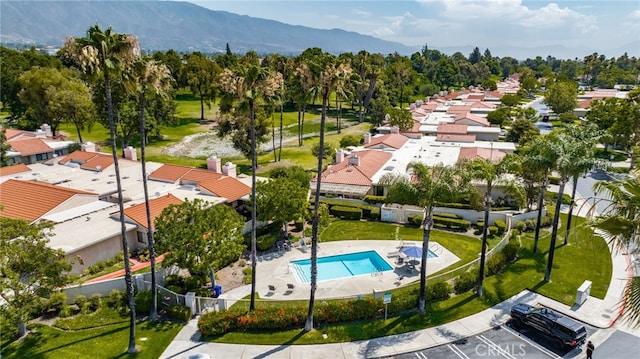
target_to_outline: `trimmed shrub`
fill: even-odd
[[[176,274],[170,274],[172,275],[167,275],[165,279],[166,283],[166,286],[172,285],[179,286],[183,286],[184,282],[184,278]]]
[[[58,313],[62,310],[65,305],[66,305],[67,297],[65,293],[60,291],[56,291],[58,292],[53,292],[50,296],[46,304],[46,309]]]
[[[182,286],[172,285],[166,285],[165,288],[175,293],[181,294],[185,294],[186,292]]]
[[[497,235],[500,236],[506,231],[506,223],[502,220],[495,220],[493,225],[497,227]]]
[[[467,220],[447,217],[442,217],[434,216],[433,219],[434,225],[442,227],[451,228],[459,228],[464,230],[468,230],[471,226],[471,222]]]
[[[270,249],[275,246],[276,243],[278,239],[278,236],[273,234],[266,234],[259,236],[256,240],[257,250],[261,251],[265,251]]]
[[[560,177],[556,176],[548,176],[548,180],[549,184],[558,185],[559,185]]]
[[[366,203],[373,204],[381,204],[385,203],[386,197],[384,196],[380,196],[366,195],[363,199]]]
[[[172,305],[174,306],[169,306],[166,310],[169,317],[173,319],[185,322],[189,321],[191,318],[191,310],[189,307],[178,305]]]
[[[358,220],[362,219],[363,211],[362,209],[358,208],[342,206],[334,206],[329,209],[331,214],[342,219],[354,220]]]
[[[74,297],[74,301],[77,306],[81,309],[83,306],[88,300],[86,296],[81,294],[79,294]]]
[[[64,305],[61,309],[58,314],[58,317],[62,318],[66,318],[72,316],[74,313],[72,306],[68,305]]]
[[[109,308],[116,309],[122,308],[125,304],[126,297],[123,292],[117,289],[114,289],[110,292],[109,297],[105,298],[104,302]]]
[[[93,293],[89,298],[87,304],[88,304],[88,308],[91,312],[95,312],[100,307],[102,300],[102,296],[98,293]]]
[[[376,220],[376,221],[380,219],[380,215],[381,209],[378,207],[372,206],[370,210],[369,218],[372,220]]]
[[[500,272],[504,267],[506,263],[505,255],[501,252],[497,252],[499,253],[494,253],[491,257],[487,259],[487,271],[488,275],[494,275]]]
[[[252,267],[249,266],[249,267],[244,268],[243,271],[242,270],[244,276],[242,280],[243,284],[251,284],[252,280]]]
[[[525,232],[527,228],[527,225],[525,221],[519,221],[515,223],[515,229],[519,231],[520,232]]]
[[[426,301],[441,300],[448,299],[452,289],[451,285],[447,282],[439,282],[432,285],[426,287]]]
[[[526,225],[526,229],[527,231],[531,231],[535,230],[537,222],[537,219],[533,219],[533,218],[525,221]]]
[[[184,279],[184,286],[187,291],[194,291],[201,288],[204,284],[202,278],[197,276],[191,276]]]
[[[506,263],[510,263],[513,262],[517,257],[520,247],[520,243],[516,240],[512,240],[502,249],[502,253],[504,254]]]
[[[408,224],[416,226],[420,226],[422,222],[424,217],[423,215],[413,214],[412,215],[408,215],[407,222]]]
[[[433,216],[436,217],[446,218],[463,219],[463,217],[462,216],[451,213],[441,212],[433,212]]]
[[[553,221],[553,217],[549,215],[548,215],[541,217],[541,226],[543,227],[547,227],[552,225]],[[535,225],[534,228],[535,230]]]
[[[455,279],[454,286],[454,290],[456,294],[460,294],[472,289],[476,284],[478,278],[475,273],[469,272],[464,272]]]
[[[496,226],[489,226],[488,228],[488,232],[490,236],[496,236],[498,233],[498,227]]]

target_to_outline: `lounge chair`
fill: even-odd
[[[268,285],[268,287],[269,291],[270,291],[274,292],[276,289],[277,288],[273,285]]]

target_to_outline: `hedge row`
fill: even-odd
[[[459,215],[451,213],[441,212],[433,212],[433,216],[436,217],[448,218],[459,219],[463,219],[463,217]]]
[[[376,220],[380,220],[380,208],[374,205],[369,205],[347,202],[349,201],[345,201],[326,199],[322,199],[320,202],[326,204],[329,208],[330,212],[333,216],[332,208],[336,207],[336,206],[340,207],[353,208],[361,210],[361,218]],[[310,213],[312,213],[313,206],[310,206]]]
[[[449,228],[459,228],[464,230],[468,230],[471,226],[471,222],[467,220],[462,219],[434,216],[433,219],[434,225]]]
[[[373,204],[381,204],[385,203],[386,197],[384,196],[380,196],[366,195],[363,199],[366,203]]]
[[[358,220],[362,219],[363,213],[362,209],[358,208],[342,206],[337,206],[337,205],[330,208],[330,214],[336,217],[343,219],[354,220]]]

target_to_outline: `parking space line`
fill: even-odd
[[[495,350],[497,353],[509,359],[516,359],[512,354],[505,350],[496,343],[487,338],[483,335],[478,335],[477,338],[488,346],[488,348]]]
[[[470,359],[463,351],[454,344],[448,344],[447,347],[453,351],[459,358],[466,359]]]
[[[550,357],[556,359],[562,359],[562,357],[542,346],[525,336],[524,336],[505,325],[500,326],[514,336],[515,336],[524,341],[535,348],[539,350]]]
[[[427,359],[426,353],[425,355],[423,352],[416,352],[415,355],[420,359]]]

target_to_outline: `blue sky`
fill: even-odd
[[[352,1],[332,0],[294,0],[284,1],[262,0],[189,0],[195,4],[214,10],[222,10],[239,14],[275,20],[290,24],[325,29],[338,28],[365,34],[419,48],[426,44],[432,49],[470,46],[477,46],[482,50],[489,48],[494,55],[507,56],[509,51],[527,51],[527,56],[550,55],[560,58],[581,58],[593,52],[604,54],[608,57],[619,56],[626,52],[631,56],[640,56],[640,0],[606,0],[590,1],[568,0],[563,1],[529,0],[361,0]]]

